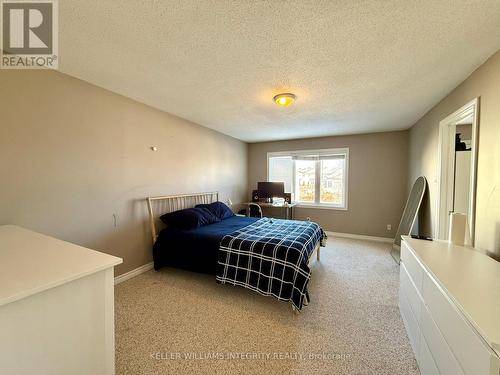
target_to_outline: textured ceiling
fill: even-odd
[[[63,72],[160,109],[248,142],[271,140],[384,131],[408,128],[500,47],[500,0],[344,1],[257,1],[191,0],[169,1],[60,0],[60,67]],[[297,96],[296,105],[282,109],[272,102],[272,97],[279,92],[294,92]]]

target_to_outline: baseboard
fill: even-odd
[[[345,233],[335,232],[325,231],[326,234],[333,237],[337,237],[348,238],[364,240],[373,241],[377,242],[392,243],[394,239],[390,238],[380,237],[355,234]]]
[[[144,265],[125,273],[115,277],[114,280],[114,284],[116,285],[120,283],[152,269],[153,267],[153,262],[151,262]]]

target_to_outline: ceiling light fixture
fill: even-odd
[[[275,103],[282,107],[287,107],[291,105],[295,102],[296,98],[295,94],[289,93],[282,93],[282,94],[275,95],[273,99]]]

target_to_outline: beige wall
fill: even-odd
[[[247,147],[245,143],[57,72],[43,71],[3,71],[0,76],[0,224],[12,223],[124,258],[124,264],[118,267],[117,274],[122,273],[151,261],[151,242],[144,199],[146,196],[220,190],[222,200],[229,197],[235,202],[244,200],[247,190]],[[149,149],[156,145],[159,149],[156,153]]]
[[[500,259],[500,82],[500,51],[492,57],[446,97],[412,127],[409,134],[409,148],[410,152],[409,165],[409,183],[422,174],[427,177],[430,189],[428,197],[424,200],[424,207],[420,221],[421,233],[433,235],[436,223],[437,168],[439,125],[440,121],[475,97],[480,97],[480,119],[479,132],[476,222],[476,247],[490,252]]]
[[[348,211],[341,210],[302,208],[296,208],[296,218],[302,219],[309,217],[320,224],[325,230],[346,233],[385,237],[394,237],[406,201],[407,165],[407,131],[394,132],[347,136],[316,138],[275,142],[255,143],[249,145],[249,199],[252,189],[256,189],[257,181],[265,181],[267,177],[267,152],[346,147],[350,149],[349,159],[348,202]],[[385,230],[387,223],[392,225],[392,231]]]
[[[468,141],[472,140],[472,124],[468,124],[464,125],[457,125],[456,128],[456,132],[457,134],[460,133],[462,142],[463,141]]]

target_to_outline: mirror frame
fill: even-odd
[[[437,180],[438,195],[436,211],[435,229],[436,239],[444,239],[448,230],[446,227],[448,211],[447,213],[447,205],[449,200],[447,187],[449,179],[454,177],[454,169],[448,167],[448,161],[451,160],[451,152],[455,152],[454,147],[452,151],[449,142],[455,142],[455,127],[456,123],[463,119],[472,115],[473,119],[472,123],[471,156],[470,191],[469,200],[468,227],[471,244],[469,245],[474,246],[475,228],[476,192],[477,176],[478,134],[479,128],[479,110],[480,98],[478,97],[463,106],[459,109],[448,116],[439,123],[439,140]]]
[[[401,241],[403,235],[410,235],[411,233],[420,210],[423,198],[428,188],[428,183],[425,176],[419,176],[412,185],[412,188],[408,196],[395,237],[392,244],[391,255],[396,262],[400,265]],[[403,227],[408,217],[412,219],[408,227]],[[420,184],[422,186],[421,190],[418,190]],[[415,211],[410,211],[411,207],[415,209]],[[414,199],[418,197],[418,202]],[[412,203],[418,203],[415,205]]]

